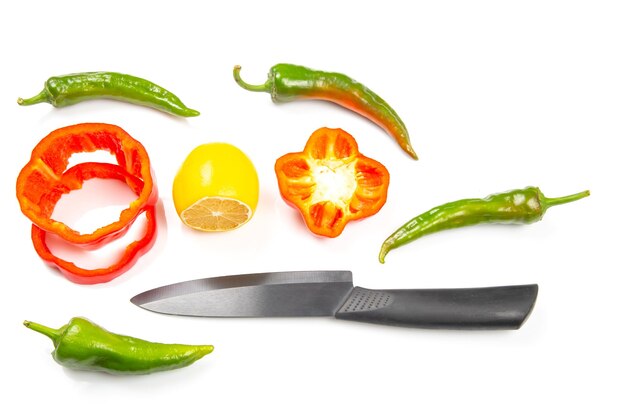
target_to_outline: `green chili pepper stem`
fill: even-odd
[[[26,99],[21,98],[21,97],[17,99],[17,103],[22,106],[26,106],[45,102],[48,102],[49,98],[48,92],[44,89],[38,94],[30,98]]]
[[[62,329],[54,329],[31,321],[25,320],[23,323],[26,327],[40,333],[45,335],[52,339],[56,346],[57,341],[62,333]]]
[[[271,92],[271,81],[268,79],[264,84],[260,85],[252,85],[247,83],[241,79],[240,75],[241,65],[236,65],[233,70],[233,74],[234,78],[238,85],[245,89],[249,91],[258,92]]]
[[[543,202],[545,209],[558,205],[564,204],[575,201],[590,196],[590,190],[585,190],[585,191],[578,193],[566,196],[561,197],[551,198],[544,197]]]

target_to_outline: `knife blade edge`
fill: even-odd
[[[347,270],[319,270],[315,271],[287,271],[229,275],[185,281],[154,288],[141,293],[131,298],[132,303],[139,306],[161,298],[166,295],[171,298],[204,291],[259,286],[294,284],[335,283],[348,283],[352,286],[352,272]]]

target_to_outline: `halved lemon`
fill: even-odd
[[[259,185],[256,169],[249,158],[238,148],[228,143],[209,143],[198,146],[185,159],[174,179],[173,186],[173,199],[176,210],[183,223],[192,228],[204,231],[225,231],[238,228],[251,219],[258,203]]]

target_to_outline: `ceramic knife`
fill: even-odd
[[[533,309],[538,291],[536,284],[492,287],[444,289],[368,289],[354,286],[351,271],[286,271],[225,276],[185,281],[149,290],[133,297],[131,302],[147,310],[166,314],[209,317],[276,317],[333,316],[338,319],[380,324],[437,329],[519,329]]]

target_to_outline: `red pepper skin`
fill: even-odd
[[[58,269],[69,280],[78,284],[96,284],[108,282],[130,269],[142,255],[148,251],[154,244],[157,234],[157,227],[155,207],[153,204],[143,207],[146,214],[146,229],[142,238],[129,244],[121,258],[110,266],[91,270],[79,267],[73,263],[59,258],[52,253],[46,243],[47,232],[34,224],[32,225],[31,236],[34,247],[39,256],[49,265]],[[143,181],[129,174],[117,165],[101,163],[85,163],[74,166],[67,171],[78,177],[85,179],[93,178],[94,173],[100,178],[115,179],[127,183],[132,191],[139,195],[144,187]],[[116,238],[126,232],[130,227],[126,227],[116,234]],[[86,249],[93,249],[92,246]]]
[[[50,250],[46,243],[46,237],[48,233],[32,224],[31,236],[35,249],[40,257],[51,266],[56,267],[66,278],[75,283],[80,284],[89,285],[109,282],[115,278],[129,270],[143,254],[150,250],[156,240],[157,232],[155,207],[151,206],[145,210],[146,214],[147,226],[144,236],[140,239],[131,243],[126,249],[122,257],[114,264],[105,268],[95,269],[91,270],[79,267],[73,263],[62,259],[54,255]]]
[[[84,123],[55,130],[39,142],[33,150],[30,160],[21,171],[17,179],[16,194],[22,211],[35,225],[44,230],[58,235],[67,241],[82,246],[96,248],[124,234],[132,223],[148,206],[156,204],[158,197],[157,189],[154,184],[148,154],[143,146],[122,129],[114,125],[94,123]],[[93,170],[66,170],[71,156],[76,153],[97,151],[106,150],[115,156],[119,166],[128,174],[141,180],[143,184],[137,199],[121,212],[119,220],[88,234],[82,234],[63,223],[50,218],[55,206],[63,194],[81,188],[84,181],[91,178],[106,178],[110,171],[99,172],[103,165],[92,166]]]
[[[348,222],[364,218],[376,214],[386,202],[389,179],[389,172],[381,163],[365,156],[359,152],[357,143],[351,135],[341,129],[321,128],[314,132],[309,139],[303,152],[289,153],[276,160],[275,169],[280,193],[287,203],[299,210],[309,230],[318,236],[337,237],[342,233]]]

